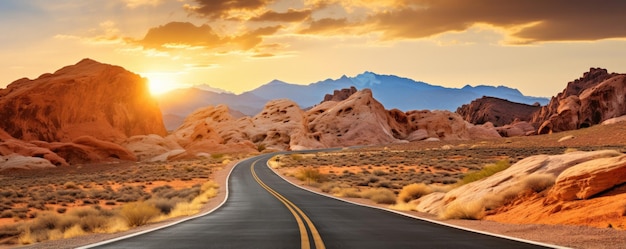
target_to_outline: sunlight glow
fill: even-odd
[[[164,72],[150,72],[148,73],[141,73],[142,76],[148,79],[149,85],[149,89],[152,95],[160,95],[175,89],[185,87],[179,83],[178,84],[177,77],[178,73]]]

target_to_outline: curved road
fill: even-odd
[[[273,155],[263,155],[242,161],[234,168],[229,180],[229,197],[223,206],[210,214],[172,226],[148,233],[98,246],[97,248],[281,248],[546,248],[541,246],[471,232],[432,223],[381,210],[359,206],[319,195],[298,188],[283,180],[266,166],[266,162]]]

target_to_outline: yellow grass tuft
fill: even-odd
[[[477,220],[481,219],[485,216],[484,209],[482,202],[478,201],[472,201],[474,202],[464,203],[454,202],[447,206],[444,211],[440,213],[439,218],[444,219],[462,219]]]
[[[429,186],[423,183],[415,183],[404,186],[398,194],[398,202],[401,203],[407,203],[411,201],[411,200],[415,200],[418,199],[423,196],[429,194],[433,192],[433,189]]]
[[[144,225],[153,219],[159,216],[161,213],[157,208],[144,202],[135,202],[131,203],[128,203],[122,206],[120,211],[120,215],[126,222],[129,227],[134,227]]]
[[[396,202],[396,196],[394,192],[392,190],[384,188],[378,188],[374,189],[369,189],[365,191],[362,192],[361,197],[369,199],[377,203],[382,204],[395,204]]]
[[[86,233],[81,227],[80,225],[75,225],[70,228],[66,230],[63,234],[63,238],[65,239],[85,235]]]

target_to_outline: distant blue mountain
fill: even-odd
[[[442,87],[392,75],[381,75],[370,72],[365,72],[354,77],[343,76],[338,79],[329,79],[306,85],[297,85],[275,80],[248,92],[262,98],[269,99],[287,98],[295,101],[302,107],[308,107],[318,104],[326,94],[331,93],[335,90],[354,86],[359,90],[366,88],[371,89],[375,98],[388,109],[396,108],[403,111],[429,109],[447,110],[454,111],[460,106],[483,96],[489,96],[501,98],[520,103],[531,104],[537,103],[544,105],[550,102],[548,98],[525,96],[516,89],[500,86],[496,87],[483,85],[474,87],[468,85],[460,89]]]
[[[274,80],[255,89],[238,95],[223,91],[219,93],[198,88],[178,89],[159,97],[159,102],[164,115],[183,117],[187,116],[196,109],[210,105],[226,104],[232,109],[251,116],[260,112],[267,101],[274,99],[290,99],[299,104],[301,108],[307,108],[320,103],[326,94],[333,93],[333,91],[353,86],[360,90],[367,88],[371,89],[375,98],[388,109],[396,108],[403,111],[416,110],[447,110],[454,111],[462,105],[484,96],[496,97],[519,103],[531,104],[538,103],[544,106],[549,102],[549,98],[526,96],[516,89],[503,86],[466,86],[462,88],[446,88],[392,75],[381,75],[370,72],[365,72],[354,77],[343,76],[337,79],[328,79],[306,85],[288,83],[278,80]],[[166,128],[171,129],[177,128],[173,124]]]

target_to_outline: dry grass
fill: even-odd
[[[484,207],[483,203],[479,201],[475,201],[471,202],[465,203],[454,202],[449,205],[440,213],[439,218],[442,219],[462,219],[477,220],[481,219],[485,216]]]
[[[413,183],[402,188],[398,195],[398,202],[401,203],[407,203],[411,201],[411,200],[415,200],[418,199],[423,196],[431,193],[435,191],[429,186],[425,184],[421,183]]]
[[[123,205],[120,211],[121,216],[129,227],[134,227],[144,225],[153,219],[161,215],[161,212],[154,206],[144,202],[133,202],[135,203],[130,203]]]
[[[163,163],[142,163],[98,164],[82,166],[60,167],[52,169],[32,171],[3,171],[0,175],[0,216],[11,220],[4,219],[0,229],[0,246],[39,242],[47,240],[60,239],[91,233],[105,233],[123,231],[143,222],[124,219],[122,213],[131,220],[129,210],[122,211],[122,205],[134,205],[136,201],[157,208],[157,218],[168,218],[178,203],[193,203],[194,207],[200,206],[216,194],[219,186],[207,180],[215,169],[223,167],[222,161],[238,157],[224,155],[220,158],[211,158]],[[147,214],[135,214],[138,216]]]
[[[370,189],[366,190],[361,193],[361,198],[364,198],[369,199],[377,203],[382,204],[395,204],[396,202],[396,198],[397,198],[394,192],[388,189],[382,188],[379,188],[375,189]]]
[[[298,179],[305,182],[310,183],[308,184],[315,183],[319,183],[323,182],[326,178],[324,174],[320,173],[319,169],[315,168],[307,167],[306,168],[302,168],[297,171],[294,176]]]
[[[510,167],[511,164],[510,164],[509,160],[501,160],[493,164],[485,166],[484,168],[479,171],[469,173],[464,176],[460,184],[462,184],[460,185],[466,184],[486,178]]]

